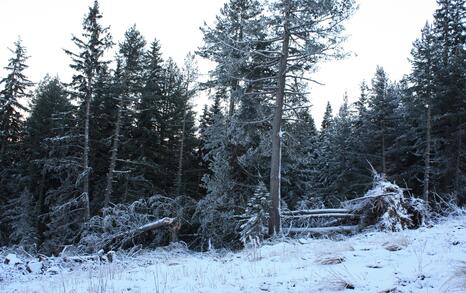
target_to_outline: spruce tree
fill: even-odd
[[[73,243],[80,231],[83,220],[82,202],[83,198],[80,194],[79,189],[75,184],[82,170],[82,165],[79,160],[82,149],[80,143],[82,137],[76,134],[76,123],[77,113],[76,109],[68,99],[68,95],[64,87],[57,78],[46,77],[40,83],[31,104],[31,114],[27,121],[27,134],[25,138],[25,148],[28,159],[28,169],[30,173],[30,191],[34,197],[34,207],[31,211],[38,215],[37,221],[38,241],[42,252],[49,254],[60,250],[64,245]]]
[[[429,202],[430,184],[432,173],[431,163],[433,160],[433,152],[436,153],[433,147],[438,142],[433,143],[432,138],[432,114],[433,100],[435,91],[434,82],[434,62],[435,53],[434,36],[430,25],[427,23],[422,32],[421,38],[415,41],[413,45],[411,64],[412,64],[412,72],[409,77],[410,86],[409,90],[410,96],[410,100],[405,103],[407,107],[406,109],[411,117],[407,117],[412,124],[409,130],[410,136],[414,143],[410,145],[414,148],[411,152],[415,154],[423,160],[416,160],[416,163],[410,166],[413,175],[423,178],[422,183],[423,189],[422,193],[425,201]],[[423,175],[419,174],[421,169],[423,169]]]
[[[453,192],[459,200],[463,201],[465,174],[464,156],[466,144],[464,134],[465,124],[464,113],[466,108],[465,95],[466,82],[465,71],[466,64],[464,43],[466,38],[465,29],[466,6],[464,0],[438,0],[439,7],[434,15],[433,31],[435,36],[435,42],[437,49],[434,74],[436,90],[432,105],[432,121],[432,134],[444,142],[440,145],[439,168],[442,175],[440,181],[438,192],[443,193]]]
[[[99,20],[103,17],[100,11],[98,1],[95,0],[93,6],[89,8],[89,12],[85,17],[83,23],[83,32],[81,38],[73,35],[72,40],[77,48],[77,52],[73,52],[69,50],[64,50],[71,58],[73,63],[69,66],[77,72],[73,77],[72,85],[74,90],[73,94],[79,99],[83,113],[84,126],[83,129],[83,152],[82,156],[83,164],[83,169],[79,179],[82,181],[84,200],[84,211],[86,220],[90,218],[90,175],[91,171],[90,158],[90,131],[91,103],[95,95],[95,85],[97,76],[104,64],[109,62],[102,61],[103,53],[112,46],[111,38],[108,27],[102,27]]]
[[[0,150],[1,162],[6,159],[4,156],[7,150],[8,145],[19,141],[24,133],[24,124],[23,113],[29,111],[25,105],[26,99],[31,97],[29,87],[33,85],[31,81],[27,79],[24,71],[28,68],[26,62],[28,58],[26,50],[20,39],[14,43],[15,48],[9,51],[14,55],[9,60],[8,65],[4,68],[7,72],[7,76],[0,80],[0,85],[3,84],[3,88],[0,92]]]
[[[39,84],[33,97],[30,104],[31,113],[26,122],[26,134],[24,142],[24,148],[27,154],[28,166],[28,171],[32,180],[29,189],[33,196],[35,204],[33,210],[36,215],[42,215],[47,213],[51,208],[50,204],[46,203],[47,192],[56,187],[53,178],[47,170],[50,162],[46,160],[52,150],[50,144],[46,141],[52,138],[63,137],[63,127],[69,128],[73,126],[72,118],[74,115],[74,108],[69,100],[64,86],[57,77],[46,76]],[[44,240],[44,234],[47,225],[47,221],[45,217],[38,217],[37,221],[38,237],[38,243],[41,244]],[[68,165],[59,166],[57,163],[56,168],[66,168]]]
[[[121,74],[119,83],[120,85],[118,96],[118,107],[116,120],[114,128],[113,138],[110,161],[107,175],[104,199],[104,207],[107,207],[110,202],[113,190],[113,186],[114,174],[116,170],[116,166],[121,140],[124,144],[130,137],[130,130],[128,129],[134,120],[135,115],[133,112],[142,94],[144,73],[143,66],[146,42],[138,30],[134,26],[126,31],[124,41],[120,44],[120,48],[119,52],[121,56],[120,66]],[[125,125],[127,125],[126,133],[122,133]]]
[[[327,102],[327,103],[323,118],[321,125],[321,133],[325,132],[331,125],[332,123],[332,108],[330,102]]]
[[[383,174],[388,175],[389,156],[388,151],[393,144],[396,136],[397,114],[396,110],[399,103],[398,97],[396,94],[395,88],[389,84],[389,80],[383,68],[379,66],[376,70],[372,83],[371,93],[368,100],[369,108],[368,114],[370,123],[370,129],[372,141],[368,142],[370,147],[368,150],[371,159],[370,161],[376,169]]]
[[[216,67],[212,74],[212,79],[207,83],[210,87],[219,89],[228,89],[224,98],[229,102],[228,115],[232,116],[239,101],[242,89],[239,82],[246,80],[245,74],[248,70],[249,56],[249,51],[253,49],[256,45],[252,40],[261,38],[262,31],[261,15],[263,8],[260,2],[256,0],[231,0],[225,4],[216,18],[215,27],[211,28],[205,25],[201,29],[204,36],[204,43],[198,52],[199,55],[216,63]]]
[[[31,96],[29,88],[33,83],[27,79],[24,71],[28,68],[26,62],[28,58],[25,47],[22,44],[20,39],[14,45],[14,49],[10,50],[13,55],[8,61],[8,65],[5,68],[7,76],[0,80],[0,86],[4,86],[0,93],[0,225],[2,232],[0,235],[0,241],[15,241],[15,243],[21,242],[28,233],[27,228],[20,227],[26,218],[31,225],[30,228],[34,231],[34,224],[29,221],[32,217],[33,212],[32,209],[21,210],[21,203],[32,205],[34,202],[27,190],[29,183],[29,176],[27,176],[27,160],[22,157],[24,150],[24,146],[23,142],[25,133],[24,114],[28,111],[27,104],[28,100]],[[28,241],[28,245],[32,244],[33,233]],[[27,214],[21,214],[27,210]],[[15,220],[23,222],[21,224]]]

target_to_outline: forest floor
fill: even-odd
[[[55,274],[22,272],[7,264],[0,264],[0,292],[212,292],[331,292],[345,290],[352,292],[466,292],[466,215],[446,218],[432,226],[392,233],[370,231],[338,240],[320,239],[303,239],[287,240],[263,245],[257,248],[248,248],[240,252],[212,251],[204,253],[194,253],[175,245],[171,247],[142,252],[133,256],[117,254],[114,263],[99,264],[90,262],[56,270]]]

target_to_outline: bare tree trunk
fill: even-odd
[[[88,96],[86,101],[85,110],[85,120],[84,143],[83,167],[85,174],[83,180],[83,186],[85,217],[86,221],[90,219],[90,213],[89,190],[89,154],[90,150],[89,141],[89,134],[90,112],[90,105],[91,95],[89,90],[90,86],[88,86]]]
[[[37,224],[36,226],[38,234],[38,244],[42,244],[44,240],[44,232],[46,231],[46,227],[47,227],[43,218],[43,217],[38,216],[44,214],[45,202],[45,179],[46,177],[44,173],[42,173],[38,189],[38,198],[37,200],[35,210],[36,208],[36,215],[38,215],[37,220]]]
[[[385,176],[387,175],[386,168],[386,160],[385,143],[385,131],[384,126],[385,128],[383,121],[382,130],[382,171]]]
[[[230,119],[233,115],[235,110],[236,98],[238,87],[238,82],[237,80],[233,80],[232,82],[232,86],[229,103],[229,109],[228,116]]]
[[[123,196],[123,202],[127,202],[128,198],[129,188],[129,174],[127,173],[126,172],[125,177],[124,191]]]
[[[427,203],[429,202],[429,188],[430,172],[430,168],[431,146],[431,108],[429,104],[426,105],[427,108],[426,135],[426,140],[425,159],[424,157],[425,162],[423,192],[424,201]]]
[[[117,114],[117,119],[115,127],[114,138],[111,152],[111,156],[109,168],[107,176],[107,181],[105,191],[104,203],[104,207],[108,207],[113,189],[112,187],[113,181],[113,177],[116,166],[117,157],[118,153],[120,138],[120,131],[121,127],[122,113],[124,105],[124,100],[122,96],[120,99],[119,108]]]
[[[193,94],[190,87],[197,77],[197,70],[196,66],[194,62],[194,56],[189,53],[185,59],[185,74],[186,72],[185,81],[185,98],[183,110],[182,133],[181,132],[179,154],[178,167],[176,179],[175,184],[176,191],[176,195],[180,195],[182,187],[183,179],[183,172],[184,150],[184,146],[186,134],[186,122],[188,111],[188,103]]]
[[[6,150],[6,139],[2,138],[1,142],[0,155],[4,155]]]
[[[182,127],[182,131],[180,141],[179,157],[177,174],[176,183],[176,195],[180,195],[181,191],[182,183],[183,163],[184,144],[186,127],[187,101],[184,106],[183,115]]]
[[[272,235],[280,233],[281,223],[280,219],[281,175],[281,129],[283,110],[287,64],[289,53],[289,49],[290,33],[289,28],[290,4],[289,0],[284,0],[285,7],[283,41],[282,46],[282,51],[280,59],[279,71],[277,75],[277,85],[275,111],[272,126],[272,152],[270,178],[270,190],[272,201],[269,222],[269,234]]]
[[[236,100],[238,95],[237,91],[239,87],[239,82],[237,78],[238,77],[232,77],[233,79],[231,83],[231,92],[229,104],[229,111],[228,115],[230,119],[233,116],[235,109]],[[235,39],[236,42],[242,42],[244,38],[243,37],[243,18],[240,18],[240,22],[241,22],[240,26],[239,31],[236,36]]]
[[[457,143],[457,151],[455,165],[455,181],[454,185],[456,197],[456,201],[460,201],[460,197],[461,193],[460,194],[461,173],[461,169],[462,149],[462,123],[461,118],[458,124]]]

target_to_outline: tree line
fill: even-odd
[[[269,215],[269,234],[280,233],[280,210],[338,206],[341,201],[361,196],[372,184],[372,168],[392,181],[409,188],[412,194],[430,202],[453,199],[460,204],[466,203],[466,139],[465,6],[465,0],[439,0],[433,23],[427,23],[413,47],[410,59],[412,69],[401,81],[391,81],[382,67],[378,67],[370,83],[362,82],[360,96],[350,105],[347,96],[336,114],[328,104],[319,130],[310,112],[310,102],[309,83],[313,83],[312,74],[319,61],[343,57],[344,23],[356,9],[354,1],[292,0],[271,1],[247,0],[230,0],[221,9],[213,26],[205,25],[201,28],[204,38],[196,54],[213,62],[215,66],[206,82],[199,82],[194,55],[188,55],[180,68],[172,60],[163,58],[159,42],[155,40],[148,44],[135,25],[128,29],[120,43],[114,44],[108,27],[103,26],[98,1],[93,3],[84,19],[81,35],[72,37],[74,48],[66,49],[74,75],[68,84],[48,75],[35,86],[25,75],[28,55],[21,41],[15,42],[0,89],[0,245],[18,244],[48,253],[57,253],[66,245],[81,243],[97,217],[105,217],[110,209],[123,205],[133,207],[135,203],[154,198],[161,216],[176,216],[182,227],[178,236],[190,235],[189,241],[200,247],[239,246],[238,222],[236,216],[246,214]],[[209,95],[212,101],[197,117],[192,108],[195,96],[202,91]],[[106,60],[111,47],[116,47],[116,57]]]

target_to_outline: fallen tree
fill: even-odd
[[[171,218],[165,217],[165,218],[155,221],[125,232],[120,233],[106,240],[102,247],[105,251],[109,251],[115,249],[126,249],[137,244],[136,239],[146,232],[152,231],[158,229],[162,227],[169,227],[175,222],[175,218]]]
[[[415,229],[422,225],[427,215],[428,210],[423,200],[411,196],[402,188],[395,184],[388,181],[385,177],[375,173],[373,186],[364,196],[343,202],[341,208],[293,210],[281,210],[282,228],[286,235],[303,235],[307,236],[319,234],[354,233],[366,227],[374,227],[379,230],[397,231],[405,229]],[[269,216],[266,196],[262,196],[260,201],[249,204],[256,209],[254,213],[233,216],[240,224],[241,240],[244,242],[251,238],[260,240],[264,238],[267,230],[265,226]],[[259,198],[255,194],[254,198]]]
[[[291,227],[284,231],[292,234],[295,233],[299,233],[320,234],[342,233],[351,233],[356,232],[360,229],[360,225],[352,225],[348,226],[342,226],[320,227],[313,227],[297,228]]]
[[[190,218],[190,211],[185,209],[178,208],[177,198],[173,199],[161,196],[154,196],[149,198],[141,199],[130,204],[119,204],[102,209],[102,214],[94,217],[90,219],[84,228],[79,246],[85,253],[94,253],[101,250],[108,251],[122,249],[129,249],[140,245],[142,247],[154,247],[166,245],[174,241],[178,241],[178,235],[183,219]]]
[[[386,180],[384,176],[378,175],[374,175],[374,186],[362,197],[347,201],[342,203],[343,207],[349,210],[354,214],[360,216],[360,226],[365,227],[372,226],[379,230],[399,231],[405,229],[415,229],[422,225],[427,215],[427,207],[424,201],[406,194],[406,190],[393,183]]]

